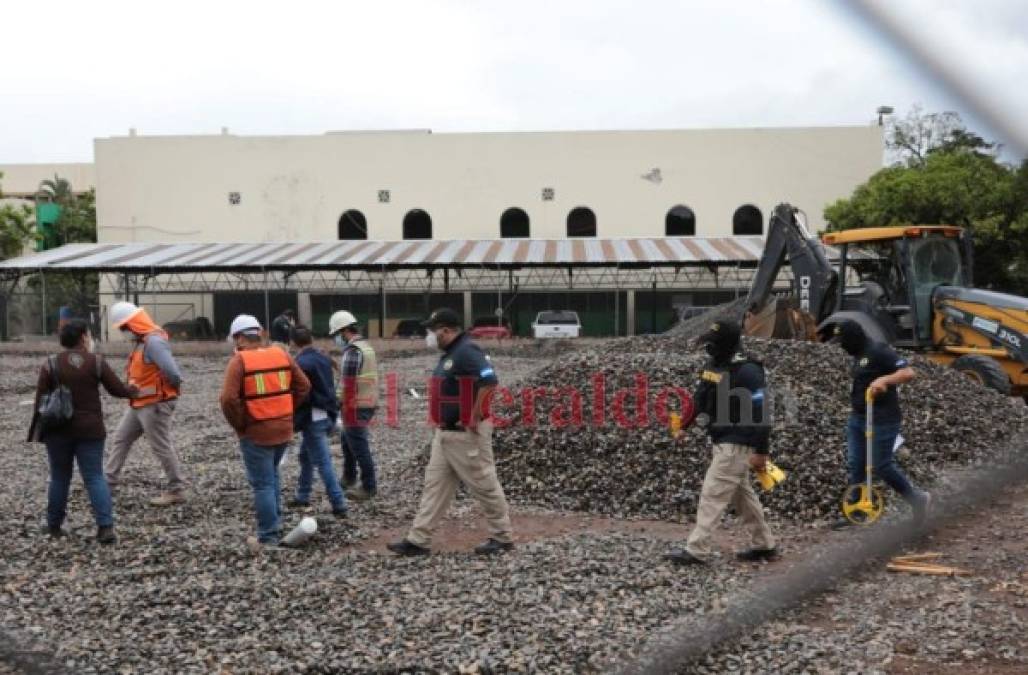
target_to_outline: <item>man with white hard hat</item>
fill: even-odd
[[[167,333],[153,321],[145,310],[130,302],[120,301],[111,306],[109,313],[111,325],[133,344],[127,366],[127,382],[140,390],[140,396],[130,400],[128,409],[115,432],[105,470],[107,481],[113,490],[119,481],[121,472],[132,446],[141,436],[145,436],[152,451],[164,470],[168,483],[164,492],[150,501],[153,506],[168,506],[184,502],[186,483],[179,459],[174,449],[171,438],[172,420],[180,391],[182,376],[172,353]]]
[[[370,446],[369,426],[376,411],[379,391],[377,360],[374,349],[360,333],[357,319],[351,312],[343,310],[333,313],[329,321],[329,333],[342,350],[340,395],[342,428],[341,442],[344,460],[343,473],[343,483],[349,498],[354,501],[367,501],[374,497],[377,490],[376,469]],[[360,482],[358,485],[358,466],[360,471]]]
[[[257,537],[260,544],[276,546],[281,538],[281,517],[279,464],[293,435],[294,408],[308,397],[310,390],[309,380],[283,347],[277,345],[265,346],[263,339],[264,331],[258,320],[251,315],[239,315],[231,324],[230,337],[237,351],[228,364],[220,397],[220,404],[225,418],[237,433],[247,478],[252,488],[257,519]]]

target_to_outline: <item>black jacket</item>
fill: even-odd
[[[709,420],[707,431],[713,443],[734,443],[752,447],[756,453],[768,454],[771,427],[770,412],[765,406],[766,388],[765,371],[761,363],[748,357],[736,355],[729,363],[716,364],[712,362],[707,364],[696,392],[696,413],[707,415]]]

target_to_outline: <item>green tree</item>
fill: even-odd
[[[34,238],[34,231],[32,219],[32,210],[27,206],[22,206],[7,204],[0,204],[0,259],[5,259],[20,256],[25,247]],[[0,198],[4,197],[1,189],[0,191]],[[0,180],[4,176],[0,171]]]
[[[897,142],[895,133],[889,136],[890,149],[900,154],[898,163],[877,172],[848,198],[839,200],[825,208],[824,215],[830,230],[906,224],[954,224],[972,229],[975,246],[975,285],[1028,295],[1028,160],[1017,167],[1002,164],[993,153],[996,146],[964,128],[955,113],[948,113],[944,119],[912,120],[908,114]],[[916,130],[933,129],[930,133]]]

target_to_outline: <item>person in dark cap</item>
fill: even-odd
[[[291,329],[296,325],[296,315],[293,309],[285,309],[281,314],[274,318],[269,330],[269,336],[271,341],[279,344],[287,348],[290,342]]]
[[[931,494],[914,487],[895,462],[895,447],[902,419],[897,386],[912,380],[915,374],[908,361],[884,343],[871,340],[861,326],[853,321],[844,321],[835,327],[835,336],[843,350],[853,358],[851,373],[853,380],[851,392],[851,411],[846,430],[848,479],[850,485],[860,485],[866,481],[866,407],[865,392],[871,388],[873,396],[873,475],[880,478],[910,504],[914,514],[915,523],[919,525],[925,520],[931,500]],[[832,525],[836,530],[851,524],[849,520],[841,518]]]
[[[739,354],[741,328],[737,322],[719,321],[698,339],[709,357],[696,391],[693,415],[689,421],[705,425],[713,445],[713,456],[703,483],[697,511],[696,524],[683,548],[675,548],[663,557],[679,565],[704,564],[713,556],[710,545],[711,535],[726,508],[731,505],[749,531],[751,547],[736,554],[736,558],[743,561],[769,560],[777,555],[776,543],[765,520],[762,506],[753,488],[749,470],[763,471],[767,463],[771,424],[769,409],[765,407],[766,383],[764,368],[760,362]]]
[[[400,556],[428,555],[432,533],[449,508],[459,483],[463,483],[485,512],[489,530],[489,539],[474,550],[477,554],[488,555],[513,549],[512,530],[508,506],[503,489],[498,481],[492,447],[493,424],[488,408],[489,399],[498,382],[490,357],[461,330],[461,318],[451,309],[438,309],[422,324],[429,330],[425,340],[429,346],[443,351],[433,375],[429,390],[429,414],[434,430],[422,497],[412,528],[404,539],[388,544],[388,549]]]

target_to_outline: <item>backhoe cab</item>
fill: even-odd
[[[856,229],[825,234],[819,243],[796,220],[794,208],[784,203],[773,211],[765,249],[748,296],[745,333],[771,337],[829,340],[837,324],[847,320],[857,321],[871,338],[925,354],[934,361],[951,365],[982,384],[1008,394],[1028,396],[1028,299],[973,288],[972,270],[973,252],[969,233],[955,226],[905,226]],[[790,298],[779,301],[772,296],[773,283],[787,254],[793,274],[793,291]],[[837,252],[838,268],[833,269],[819,244],[825,243]]]

